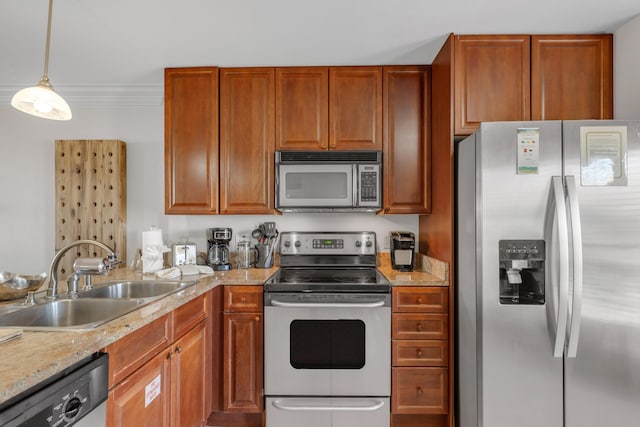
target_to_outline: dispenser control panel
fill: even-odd
[[[545,300],[544,294],[545,290],[545,273],[544,269],[545,259],[545,240],[500,240],[499,245],[500,292],[499,297],[501,304],[518,304],[535,305],[544,304]]]

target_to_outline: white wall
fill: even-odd
[[[624,24],[615,32],[614,39],[614,115],[616,119],[627,120],[640,120],[640,56],[639,52],[640,44],[640,15],[638,15]]]
[[[384,245],[384,236],[393,230],[418,231],[418,215],[398,215],[378,216],[371,214],[286,214],[279,216],[225,216],[164,216],[163,163],[163,107],[103,107],[71,106],[75,117],[69,122],[48,121],[24,114],[7,105],[0,105],[0,270],[26,274],[47,271],[55,246],[54,211],[54,140],[59,139],[121,139],[127,143],[127,254],[130,262],[136,249],[140,246],[141,232],[153,225],[162,227],[165,243],[170,244],[186,236],[198,245],[198,251],[206,251],[205,229],[212,227],[232,227],[236,236],[241,232],[250,232],[258,223],[268,220],[275,221],[279,230],[364,230],[377,232],[381,250]]]

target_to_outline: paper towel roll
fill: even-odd
[[[163,246],[162,230],[152,226],[150,230],[142,232],[142,247],[144,252],[145,248],[150,247],[159,247]]]

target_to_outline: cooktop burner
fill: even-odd
[[[281,268],[265,285],[265,292],[389,292],[390,288],[388,280],[374,268],[351,268],[337,269],[329,268],[325,269],[315,268]]]

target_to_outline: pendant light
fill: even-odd
[[[62,97],[55,92],[49,81],[48,74],[48,68],[50,44],[51,23],[53,0],[49,0],[48,22],[45,55],[44,70],[42,78],[36,86],[23,89],[16,93],[11,100],[11,105],[17,109],[26,113],[43,118],[54,120],[68,120],[72,118],[70,107]]]

